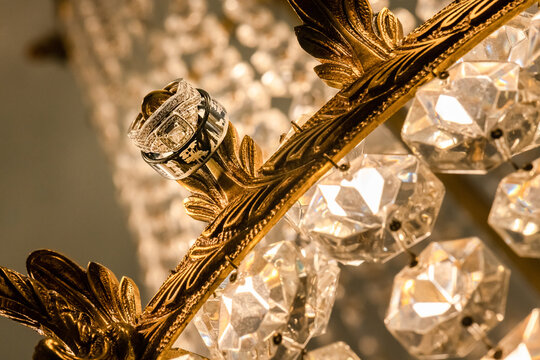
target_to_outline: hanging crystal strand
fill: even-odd
[[[443,358],[455,356],[462,357],[467,355],[479,341],[488,342],[485,333],[503,319],[510,273],[484,245],[478,238],[467,238],[450,241],[431,243],[418,257],[417,266],[409,266],[400,271],[395,278],[390,302],[385,319],[385,323],[388,329],[412,355],[422,359]]]
[[[513,173],[503,178],[498,187],[492,207],[489,215],[488,222],[514,251],[519,255],[525,257],[540,258],[540,158],[536,161]]]
[[[195,316],[194,321],[196,326],[212,354],[212,358],[221,359],[295,359],[302,353],[307,343],[312,337],[323,333],[327,325],[335,297],[339,268],[335,262],[329,259],[312,245],[300,245],[290,241],[280,241],[272,243],[264,239],[244,260],[241,264],[218,289]]]
[[[481,359],[483,360],[532,360],[537,359],[540,355],[540,309],[537,308],[532,311],[529,316],[514,328],[495,346]]]

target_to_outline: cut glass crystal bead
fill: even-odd
[[[527,62],[529,43],[529,37],[528,35],[532,17],[532,13],[524,12],[509,21],[499,29],[492,33],[484,40],[465,55],[462,59],[464,61],[491,61],[504,62],[508,61],[515,62],[523,68]]]
[[[361,360],[351,349],[346,343],[342,342],[336,342],[329,345],[310,351],[304,356],[303,360]]]
[[[522,170],[513,173],[505,177],[498,186],[494,202],[492,206],[488,220],[489,224],[493,227],[513,250],[521,256],[540,258],[540,158],[532,164],[532,169],[528,171]]]
[[[416,154],[425,160],[434,171],[456,173],[484,173],[507,159],[510,153],[521,149],[527,145],[520,141],[513,141],[514,148],[509,148],[504,137],[492,135],[502,130],[502,134],[510,133],[516,129],[515,116],[507,114],[510,108],[515,114],[521,109],[513,107],[518,102],[519,78],[520,67],[515,63],[483,62],[463,62],[449,69],[449,78],[445,80],[436,79],[425,85],[418,91],[407,116],[402,131],[402,138]],[[536,129],[537,117],[521,116],[519,125]]]
[[[454,356],[462,357],[469,353],[476,342],[474,334],[485,332],[503,319],[510,273],[483,244],[478,238],[467,238],[451,241],[431,243],[419,256],[417,266],[405,268],[395,277],[391,299],[385,320],[388,329],[412,355],[422,358],[442,358]],[[467,327],[464,319],[471,320]]]
[[[444,195],[444,185],[413,155],[362,155],[350,162],[349,172],[336,171],[316,185],[315,193],[303,218],[300,225],[304,232],[321,244],[324,249],[334,258],[346,264],[357,265],[364,261],[385,261],[428,236],[434,224]]]
[[[339,269],[335,262],[326,258],[312,246],[301,249],[292,242],[281,241],[273,244],[255,248],[241,264],[233,278],[229,277],[199,311],[194,320],[197,328],[212,353],[213,358],[222,359],[296,359],[311,337],[322,333],[326,326],[334,301]]]
[[[482,358],[482,360],[532,360],[540,358],[540,309],[537,308],[532,311],[530,315],[502,339],[496,347],[489,351],[487,355]]]
[[[306,216],[307,210],[318,185],[314,185],[299,198],[288,211],[285,215],[285,218],[290,226],[299,234],[308,237],[309,235],[305,233],[303,229],[300,225],[302,219]],[[347,164],[364,154],[364,148],[365,142],[363,141],[347,154],[339,164]],[[325,176],[329,176],[340,170],[333,167]]]

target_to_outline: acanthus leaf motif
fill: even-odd
[[[43,333],[47,338],[39,343],[36,348],[34,358],[61,360],[105,359],[132,360],[140,350],[140,335],[135,331],[141,315],[141,307],[138,289],[131,279],[124,278],[119,282],[112,272],[103,266],[95,263],[90,263],[87,270],[85,270],[61,254],[48,250],[40,250],[31,254],[27,261],[28,277],[0,266],[0,315],[8,317]]]
[[[375,16],[368,0],[288,0],[304,24],[295,28],[298,40],[303,49],[323,63],[316,68],[317,74],[331,87],[342,88],[359,78],[368,69],[389,58],[392,50],[396,47],[403,36],[402,28],[397,17],[385,8]]]
[[[258,171],[262,164],[262,153],[260,148],[250,136],[244,136],[240,145],[239,154],[240,163],[242,167],[246,172],[249,176],[254,177],[258,176]]]

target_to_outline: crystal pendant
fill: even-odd
[[[322,333],[326,326],[334,301],[339,269],[336,263],[327,259],[312,247],[300,248],[293,243],[283,241],[269,245],[256,247],[246,258],[239,267],[237,273],[224,282],[211,298],[205,303],[194,319],[196,326],[212,354],[214,359],[294,359],[299,355],[311,337]]]
[[[456,173],[484,173],[488,170],[497,166],[509,157],[511,151],[521,150],[526,144],[520,143],[520,149],[509,149],[502,135],[511,132],[516,125],[512,116],[504,116],[518,100],[519,80],[519,66],[513,63],[485,62],[463,62],[449,69],[449,77],[445,80],[435,79],[418,90],[402,129],[402,138],[416,154],[425,160],[434,171]],[[528,121],[528,127],[536,129],[537,117],[524,117],[519,126],[525,126]]]
[[[491,34],[479,44],[466,54],[462,59],[464,61],[491,61],[504,62],[508,61],[516,63],[522,67],[527,63],[529,43],[529,28],[531,24],[532,14],[528,12],[523,12],[503,25],[503,26]]]
[[[528,70],[536,74],[540,73],[540,11],[538,11],[532,18],[530,22],[528,37],[529,37],[528,42],[529,40],[527,51],[527,59],[525,65]]]
[[[385,261],[428,236],[434,224],[444,195],[444,188],[441,182],[413,155],[363,155],[350,162],[350,169],[346,172],[336,171],[318,183],[307,211],[300,225],[304,232],[321,244],[324,249],[334,258],[345,264],[357,265],[364,261]]]
[[[540,258],[540,158],[532,164],[530,171],[522,170],[513,173],[505,177],[501,182],[498,187],[488,220],[489,224],[493,227],[513,250],[521,256]]]
[[[331,344],[308,352],[303,358],[303,360],[361,360],[350,348],[346,343],[342,342],[336,342]]]
[[[285,215],[285,218],[288,224],[299,234],[303,236],[310,237],[304,231],[300,224],[302,220],[306,215],[310,203],[316,191],[317,185],[314,185],[299,198],[293,205]],[[365,142],[362,141],[352,150],[345,156],[340,164],[344,164],[349,163],[360,156],[364,155]],[[322,179],[333,174],[338,170],[333,167]]]
[[[532,311],[530,315],[501,340],[498,345],[489,352],[481,360],[532,360],[540,358],[540,309],[537,308]]]
[[[483,244],[478,238],[467,238],[452,241],[431,243],[419,256],[417,266],[405,268],[395,277],[391,299],[385,320],[388,329],[413,356],[429,359],[456,356],[463,357],[469,353],[476,342],[474,334],[482,333],[490,329],[503,319],[510,273]]]

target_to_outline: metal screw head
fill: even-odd
[[[389,225],[389,229],[394,232],[400,230],[402,225],[400,221],[393,219]]]
[[[276,333],[273,337],[273,342],[275,345],[279,345],[281,344],[283,339],[282,340],[282,335],[280,333]]]
[[[490,134],[493,139],[498,139],[502,137],[503,136],[503,132],[502,130],[497,128],[497,129],[492,130]]]
[[[468,327],[472,325],[474,322],[473,318],[469,316],[464,316],[466,317],[463,317],[461,322],[464,327]]]

